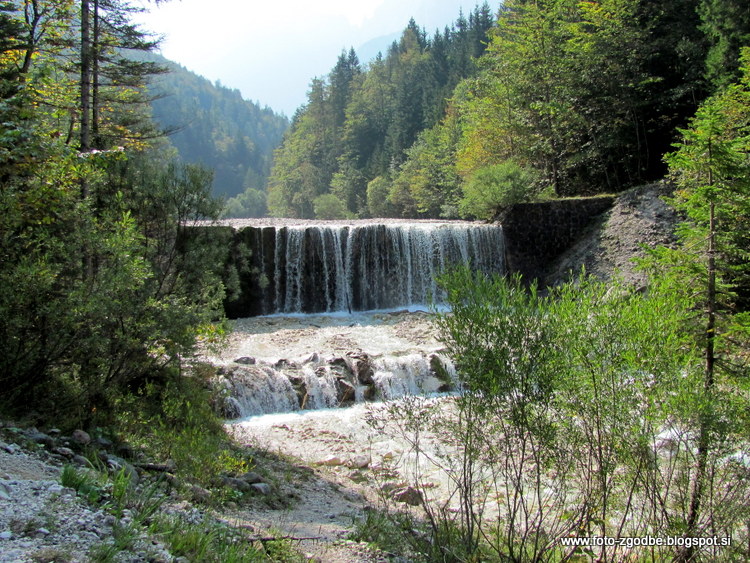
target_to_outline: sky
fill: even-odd
[[[149,10],[135,18],[143,29],[164,36],[160,50],[164,56],[196,73],[230,88],[239,89],[243,97],[291,117],[296,109],[306,102],[306,95],[312,78],[328,75],[342,50],[357,49],[375,38],[393,35],[403,30],[411,17],[431,35],[457,20],[460,9],[467,16],[481,0],[173,0],[158,5],[142,0],[141,4]],[[494,12],[498,5],[496,1],[488,3]],[[393,37],[385,41],[384,48],[392,41]]]

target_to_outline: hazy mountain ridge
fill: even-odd
[[[155,61],[167,68],[168,72],[155,78],[150,86],[150,93],[155,98],[152,103],[153,115],[158,125],[170,133],[169,139],[183,161],[204,165],[214,170],[213,193],[218,196],[233,197],[249,188],[264,190],[273,159],[273,152],[279,144],[288,126],[288,119],[269,108],[243,98],[239,90],[224,87],[192,72],[181,66],[158,55],[151,55]]]

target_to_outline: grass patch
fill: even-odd
[[[259,562],[300,563],[307,560],[294,549],[289,540],[277,540],[259,539],[242,530],[214,522],[192,523],[178,516],[170,515],[161,515],[153,521],[149,530],[166,544],[174,556],[187,558],[188,560],[210,563]]]

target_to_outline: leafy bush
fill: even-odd
[[[344,219],[348,218],[352,215],[347,209],[345,203],[334,194],[328,193],[316,197],[313,201],[314,214],[317,219],[327,220]]]
[[[474,217],[482,219],[492,219],[499,213],[517,203],[528,201],[532,198],[537,188],[535,174],[512,161],[506,161],[502,163],[484,167],[477,170],[466,182],[463,187],[463,195],[459,207],[461,214],[465,217]]]

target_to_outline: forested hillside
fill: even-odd
[[[243,99],[240,92],[213,83],[162,57],[151,54],[148,58],[166,68],[168,72],[157,77],[150,85],[154,120],[164,129],[170,132],[169,139],[178,151],[180,159],[188,163],[200,164],[214,170],[213,195],[231,198],[247,191],[255,196],[255,203],[235,212],[244,212],[244,216],[261,216],[265,214],[265,187],[270,170],[274,151],[278,146],[289,121],[268,107],[262,108],[256,103]]]
[[[459,81],[474,73],[473,60],[484,51],[488,32],[495,18],[487,5],[474,10],[468,18],[460,17],[454,25],[431,36],[412,19],[399,40],[393,43],[386,54],[363,66],[353,51],[342,53],[328,77],[313,81],[308,94],[308,103],[294,116],[291,129],[277,155],[269,185],[269,208],[274,216],[333,218],[354,215],[382,214],[380,209],[368,210],[368,182],[388,178],[406,160],[406,152],[415,142],[422,131],[437,124],[445,113],[447,101]],[[378,197],[370,197],[370,203],[375,206],[387,203]],[[376,181],[372,189],[376,191],[379,185]]]
[[[604,0],[600,2],[507,0],[495,15],[486,4],[431,37],[413,21],[384,56],[363,67],[353,53],[343,53],[328,77],[312,82],[307,105],[298,112],[277,156],[269,185],[269,207],[272,215],[301,217],[390,216],[415,217],[486,217],[506,202],[532,197],[543,190],[547,195],[562,196],[615,191],[662,176],[666,169],[661,158],[704,98],[738,77],[738,48],[749,40],[750,14],[742,2],[706,0],[654,3],[641,0]]]

